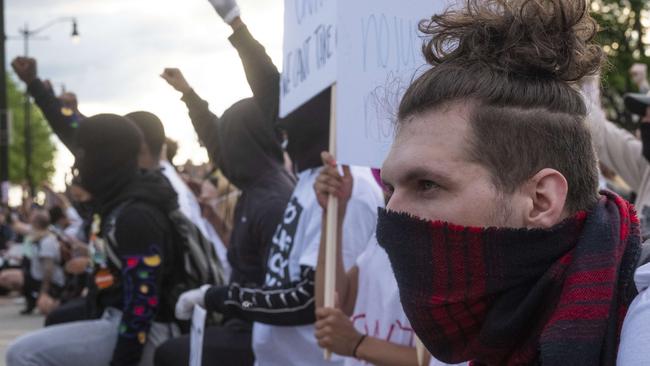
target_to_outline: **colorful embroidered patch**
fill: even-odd
[[[104,289],[111,287],[115,283],[115,279],[114,277],[109,270],[104,268],[99,270],[95,273],[95,278],[94,278],[96,286],[101,290]]]
[[[66,107],[62,107],[60,111],[63,116],[68,117],[72,116],[74,113],[74,111],[70,108]]]
[[[120,336],[131,339],[136,339],[141,344],[146,343],[147,333],[159,304],[157,283],[156,281],[162,261],[159,248],[153,245],[145,256],[126,256],[121,259],[124,264],[122,271],[122,282],[124,297],[124,314],[122,318],[123,323],[120,327]]]
[[[161,259],[159,255],[154,255],[152,256],[144,257],[143,260],[144,264],[150,267],[158,267],[161,263]]]
[[[137,316],[142,316],[145,312],[145,307],[143,306],[138,306],[134,307],[133,313]]]
[[[131,257],[127,259],[127,268],[133,268],[138,265],[139,259],[140,258],[135,257]]]
[[[148,302],[150,306],[154,307],[158,305],[158,301],[157,297],[153,296],[148,299]]]

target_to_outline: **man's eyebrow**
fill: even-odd
[[[453,181],[445,174],[440,172],[436,172],[431,170],[420,167],[414,167],[407,170],[402,176],[402,180],[405,182],[425,179],[434,181],[439,184],[446,185],[451,183]]]

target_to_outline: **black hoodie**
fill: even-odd
[[[174,275],[182,265],[180,251],[174,244],[176,237],[167,213],[177,207],[176,194],[159,174],[140,172],[137,166],[137,155],[142,141],[140,132],[130,121],[120,116],[104,114],[88,118],[79,128],[77,133],[75,165],[79,171],[78,183],[93,195],[95,209],[102,219],[100,235],[104,247],[113,242],[115,257],[111,257],[107,251],[101,251],[105,260],[95,264],[96,279],[105,277],[106,270],[112,278],[112,286],[105,286],[102,290],[92,285],[88,300],[90,307],[100,312],[110,307],[122,310],[122,318],[116,347],[110,365],[136,365],[139,361],[152,321],[173,322],[174,300],[163,291],[174,284]]]
[[[230,42],[237,50],[243,65],[250,88],[253,92],[254,98],[266,120],[273,123],[287,132],[288,138],[287,151],[297,172],[301,172],[308,169],[319,167],[323,164],[320,155],[322,151],[328,150],[329,139],[330,89],[325,90],[283,119],[279,119],[280,81],[280,74],[263,47],[250,33],[247,27],[243,26],[235,31],[229,38]]]
[[[234,32],[230,40],[239,53],[255,100],[268,123],[287,131],[289,143],[287,149],[297,172],[301,172],[322,166],[320,153],[328,149],[329,129],[330,90],[325,90],[282,120],[278,118],[280,85],[280,75],[263,47],[252,36],[246,27],[241,27]],[[315,269],[305,265],[302,269],[299,280],[288,283],[280,287],[250,286],[235,284],[225,287],[212,286],[206,293],[205,300],[206,309],[224,314],[253,321],[282,326],[294,326],[314,323],[313,297]],[[282,241],[285,234],[282,223],[277,227],[275,243]],[[291,212],[289,205],[286,212]]]
[[[39,107],[44,117],[45,117],[53,131],[70,151],[74,153],[75,132],[78,127],[80,122],[87,117],[74,112],[71,114],[64,113],[64,106],[60,99],[53,94],[40,79],[36,79],[28,85],[28,91],[33,97],[35,102]]]
[[[225,177],[243,192],[235,206],[234,225],[228,252],[228,259],[232,268],[231,281],[242,284],[262,284],[265,276],[267,251],[276,227],[280,221],[295,184],[294,180],[284,168],[283,155],[277,130],[260,113],[255,102],[251,99],[241,100],[225,111],[221,118],[211,113],[206,102],[199,97],[195,92],[191,91],[182,97],[189,110],[189,114],[198,136],[207,149],[212,162],[221,169]]]

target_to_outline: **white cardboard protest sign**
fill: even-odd
[[[284,117],[334,83],[336,79],[336,12],[337,0],[285,0],[283,54],[283,65],[280,83],[280,116]]]
[[[423,42],[418,26],[420,21],[444,10],[446,3],[442,0],[410,0],[406,3],[392,0],[357,0],[347,3],[345,9],[339,9],[337,26],[339,37],[337,55],[338,68],[337,73],[337,161],[344,164],[367,166],[380,168],[391,146],[394,135],[394,127],[399,103],[405,91],[417,75],[428,68],[421,51]]]
[[[447,0],[409,0],[408,4],[392,0],[285,0],[284,63],[281,81],[280,116],[284,117],[331,85],[337,83],[336,121],[337,162],[353,165],[380,167],[387,154],[394,137],[394,124],[398,106],[404,92],[416,75],[427,68],[421,50],[423,40],[418,30],[418,22],[443,11],[447,4]]]
[[[205,323],[207,311],[199,305],[195,305],[193,311],[191,328],[190,339],[190,357],[189,366],[202,366],[202,352],[204,339]]]

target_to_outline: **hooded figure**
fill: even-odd
[[[76,138],[75,167],[78,171],[77,182],[92,195],[95,206],[101,215],[105,215],[118,204],[128,199],[140,199],[167,211],[175,209],[175,194],[161,178],[154,175],[141,172],[138,167],[138,155],[140,151],[143,137],[140,131],[131,121],[119,116],[108,114],[101,114],[88,119],[92,124],[83,124],[79,127]]]
[[[97,239],[90,239],[94,252],[94,282],[89,291],[88,304],[101,319],[74,322],[32,333],[17,340],[8,351],[7,360],[9,365],[45,364],[54,365],[82,365],[93,364],[134,365],[141,361],[146,364],[152,362],[153,351],[159,343],[178,334],[174,321],[173,309],[175,298],[166,291],[174,286],[174,274],[181,272],[180,250],[174,246],[175,235],[166,212],[176,208],[176,195],[159,175],[139,172],[137,161],[142,138],[139,131],[129,120],[116,115],[102,114],[90,118],[78,128],[75,166],[78,171],[77,182],[92,195],[95,211],[101,217]],[[83,350],[70,344],[84,345]]]
[[[241,100],[226,110],[220,118],[209,111],[208,106],[193,90],[184,95],[183,99],[188,106],[190,117],[200,139],[207,148],[211,161],[220,169],[228,180],[243,192],[235,207],[234,224],[228,256],[232,269],[231,282],[246,283],[263,283],[265,269],[264,260],[276,225],[281,219],[283,210],[290,197],[294,184],[294,180],[283,167],[283,155],[278,134],[271,124],[263,118],[255,102],[250,98]]]
[[[135,124],[137,128],[142,132],[144,144],[140,151],[139,160],[139,167],[142,169],[155,170],[160,167],[162,149],[165,144],[166,135],[164,127],[161,120],[157,116],[152,113],[144,111],[135,111],[124,116]]]
[[[214,163],[220,168],[226,178],[240,189],[244,190],[266,174],[275,172],[283,166],[283,154],[278,133],[269,123],[265,121],[253,99],[247,98],[237,102],[227,109],[217,123],[216,139],[217,149],[210,149]]]
[[[211,160],[229,181],[240,189],[242,193],[236,204],[228,254],[228,260],[232,268],[230,283],[226,288],[240,284],[260,285],[264,282],[266,269],[266,256],[278,223],[282,220],[283,211],[291,195],[294,185],[294,178],[285,170],[280,138],[272,123],[261,114],[255,102],[251,98],[241,100],[226,110],[220,118],[210,111],[207,104],[187,84],[182,99],[188,107],[190,117],[200,140],[207,149]],[[209,327],[206,332],[203,354],[203,361],[218,359],[224,364],[253,365],[254,359],[251,344],[252,323],[247,320],[230,317],[223,327]],[[156,365],[174,365],[187,364],[189,357],[189,337],[182,337],[163,344],[156,352]],[[197,297],[204,297],[203,290],[194,290]],[[183,75],[177,70],[172,70],[177,79]],[[176,313],[180,320],[189,315]]]

